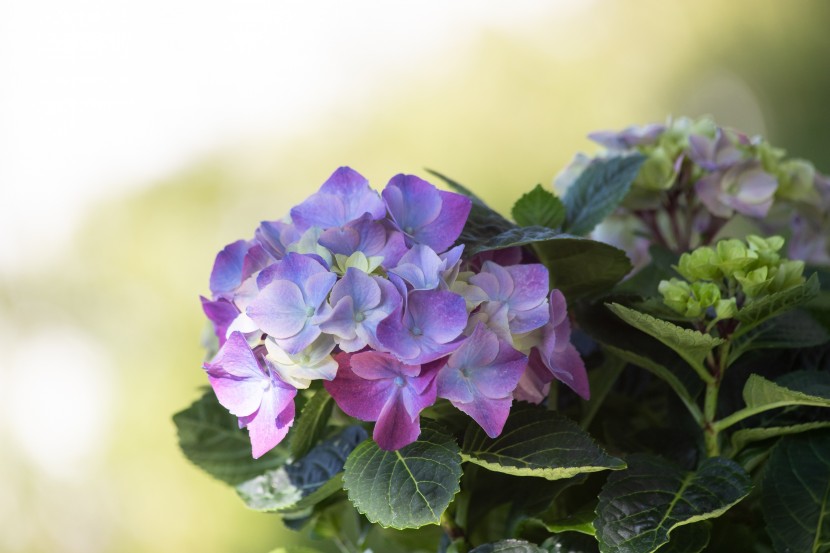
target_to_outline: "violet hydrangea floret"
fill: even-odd
[[[347,352],[359,351],[368,345],[377,350],[381,347],[377,339],[377,327],[379,323],[400,307],[402,300],[398,291],[390,281],[375,276],[371,276],[355,268],[348,268],[343,278],[334,285],[330,297],[332,308],[331,312],[320,324],[321,331],[336,336],[341,350]]]
[[[386,215],[386,209],[377,192],[371,189],[367,180],[360,174],[348,167],[341,167],[335,171],[321,187],[319,191],[291,210],[291,218],[298,229],[304,231],[312,227],[323,228],[340,227],[360,217],[365,213],[369,213],[373,219],[381,219]]]
[[[273,337],[276,343],[289,353],[294,354],[309,346],[321,333],[317,320],[327,315],[328,306],[326,299],[337,278],[335,274],[330,272],[318,262],[309,257],[290,252],[284,259],[274,264],[267,280],[270,279],[260,291],[258,297],[247,307],[247,314],[266,333]]]
[[[457,294],[447,291],[434,290],[430,291],[417,290],[409,292],[405,309],[398,309],[378,325],[377,336],[381,345],[402,361],[411,364],[421,364],[433,361],[454,351],[459,344],[462,332],[466,326],[468,318],[464,299]]]
[[[398,175],[392,178],[382,193],[392,221],[396,228],[405,234],[408,244],[425,244],[437,252],[443,252],[452,246],[461,233],[472,206],[471,200],[465,196],[439,190],[429,183],[413,175]]]
[[[458,349],[448,356],[446,363],[440,370],[437,377],[438,396],[448,399],[456,407],[469,415],[484,429],[488,436],[495,438],[500,434],[509,413],[513,398],[513,393],[527,365],[527,357],[499,338],[483,325],[478,325],[473,332]]]
[[[516,265],[504,267],[487,260],[479,273],[469,278],[470,283],[484,291],[489,299],[481,305],[481,312],[487,315],[485,322],[500,335],[526,333],[542,326],[549,320],[547,298],[549,286],[549,273],[543,265],[537,264]]]
[[[240,426],[248,429],[252,446],[252,456],[258,458],[278,444],[285,436],[294,419],[294,398],[297,392],[295,388],[282,381],[263,358],[252,350],[242,333],[234,332],[223,345],[211,362],[205,363],[204,367],[219,402],[240,420]]]

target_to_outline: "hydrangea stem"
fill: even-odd
[[[707,360],[712,378],[706,382],[706,389],[704,401],[704,410],[703,431],[707,457],[713,457],[721,455],[719,437],[720,428],[716,420],[719,389],[728,362],[730,345],[730,340],[719,347],[715,356],[710,355]]]

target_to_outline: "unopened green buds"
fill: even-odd
[[[794,287],[804,282],[803,271],[805,262],[783,259],[779,253],[786,244],[781,236],[763,237],[750,234],[745,242],[737,239],[727,239],[719,241],[714,248],[705,246],[683,254],[675,268],[686,280],[675,278],[661,282],[658,288],[667,306],[686,317],[719,320],[733,318],[741,306],[758,298]]]

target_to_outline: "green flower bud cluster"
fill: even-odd
[[[668,307],[685,317],[694,318],[712,318],[720,320],[734,317],[740,307],[759,298],[795,287],[804,282],[804,261],[784,259],[779,252],[784,247],[784,239],[779,236],[765,238],[751,234],[745,241],[734,239],[721,240],[713,247],[703,246],[681,256],[676,269],[683,279],[662,280],[658,289]]]

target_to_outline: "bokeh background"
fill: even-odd
[[[765,135],[794,155],[811,159],[821,171],[830,172],[830,3],[805,1],[701,0],[690,2],[587,0],[473,0],[404,2],[144,0],[140,2],[0,0],[0,552],[265,552],[296,539],[276,518],[245,510],[233,491],[188,464],[178,451],[171,415],[195,399],[204,380],[200,339],[205,326],[197,295],[205,293],[214,254],[227,243],[251,235],[260,220],[280,218],[340,165],[352,165],[379,188],[396,172],[425,175],[424,167],[434,168],[472,187],[492,205],[507,212],[511,202],[539,182],[548,184],[577,151],[594,151],[585,136],[589,131],[663,120],[670,116],[711,114],[722,124]]]

